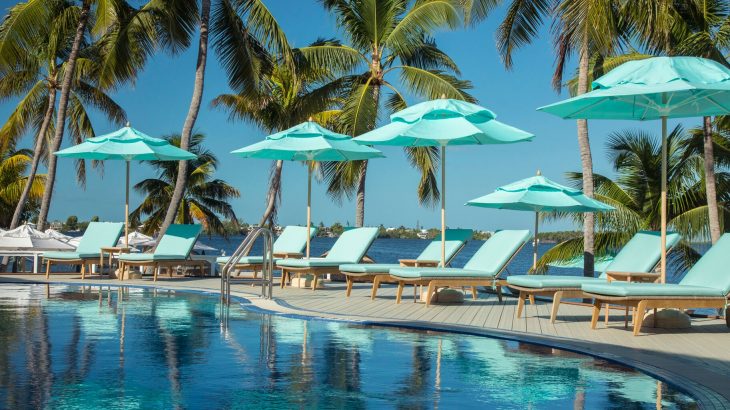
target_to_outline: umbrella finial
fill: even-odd
[[[129,121],[126,121],[125,127],[129,127],[127,128],[131,127],[131,125]]]
[[[537,176],[541,176],[542,175],[541,170],[538,169],[536,174]]]

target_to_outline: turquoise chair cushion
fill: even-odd
[[[465,278],[492,278],[499,272],[489,271],[484,271],[471,269],[451,268],[423,268],[406,267],[402,268],[390,269],[390,275],[396,278],[413,279],[432,279]]]
[[[154,252],[155,256],[159,258],[168,259],[175,257],[179,259],[185,259],[190,253],[202,230],[202,225],[198,224],[172,224],[168,229],[164,236],[163,236]]]
[[[306,246],[307,234],[307,228],[298,226],[287,226],[273,244],[273,253],[302,253]],[[315,227],[311,227],[309,231],[309,237],[311,238],[315,234],[317,230]]]
[[[76,250],[79,254],[94,254],[100,256],[100,247],[112,247],[116,246],[123,232],[124,227],[124,223],[100,222],[90,222],[83,235]]]
[[[55,252],[44,252],[42,255],[43,258],[61,260],[78,260],[84,258],[99,258],[101,253],[92,254],[94,253],[84,253],[84,254],[77,252],[53,251]]]
[[[473,231],[470,229],[447,229],[445,233],[446,238],[445,247],[445,259],[447,263],[454,257],[467,241],[471,239],[473,235]],[[441,261],[441,236],[437,234],[437,237],[430,243],[427,246],[416,259],[420,261]]]
[[[499,273],[514,255],[531,237],[530,231],[526,230],[503,230],[495,233],[483,244],[464,266],[464,269],[488,272],[495,274]]]
[[[538,289],[543,288],[570,288],[579,289],[582,284],[598,282],[599,283],[606,283],[605,279],[599,278],[592,278],[579,276],[563,275],[515,275],[507,277],[508,284],[529,288],[534,288]]]
[[[728,266],[730,261],[730,234],[726,233],[697,261],[680,282],[680,285],[709,287],[719,289],[724,296],[730,294],[730,267]]]
[[[239,259],[238,264],[263,264],[263,256],[244,256]],[[217,264],[223,264],[227,263],[230,258],[228,255],[224,257],[219,257],[215,260]],[[278,259],[273,259],[275,263]]]
[[[323,258],[297,259],[283,259],[277,262],[277,266],[292,268],[324,267],[337,267],[340,265],[348,263],[350,261],[338,261],[328,257]]]
[[[399,264],[390,264],[362,263],[360,264],[344,264],[339,266],[339,270],[343,273],[347,274],[352,273],[359,274],[386,274],[392,269],[401,267]]]
[[[608,296],[623,297],[702,297],[723,297],[727,295],[720,289],[711,287],[693,286],[678,284],[635,283],[617,282],[613,282],[610,284],[606,283],[602,284],[583,284],[582,290],[589,293]]]
[[[120,255],[119,260],[124,261],[136,262],[153,261],[178,260],[185,260],[187,256],[164,254],[150,253],[136,253],[132,254],[124,254]]]
[[[650,272],[657,264],[661,257],[661,236],[660,232],[652,231],[638,231],[622,248],[605,270],[611,272]],[[674,232],[668,232],[667,236],[666,249],[668,250],[675,246],[682,237]],[[605,271],[600,275],[601,279],[606,277]]]
[[[346,231],[340,236],[326,256],[326,259],[332,261],[331,265],[337,265],[351,263],[358,263],[363,257],[378,234],[378,228],[370,227],[366,228],[357,228]]]

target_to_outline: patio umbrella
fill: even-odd
[[[55,238],[26,224],[17,228],[0,233],[0,250],[15,251],[21,251],[26,250],[31,251],[55,251],[74,250],[75,247],[65,242]]]
[[[391,115],[391,123],[355,138],[358,143],[369,145],[413,146],[440,146],[441,164],[441,223],[442,239],[441,266],[445,266],[445,235],[446,227],[445,216],[446,182],[445,167],[447,145],[471,145],[504,144],[528,141],[534,138],[533,134],[515,128],[495,120],[496,114],[480,106],[463,101],[443,98],[417,104]]]
[[[362,160],[383,157],[382,153],[378,150],[355,143],[349,136],[333,132],[319,125],[310,119],[308,121],[269,136],[262,141],[231,152],[231,153],[244,158],[255,158],[275,160],[285,160],[306,162],[308,167],[307,204],[307,227],[311,228],[311,186],[314,163],[320,161],[345,161]],[[310,251],[310,239],[307,235],[306,256],[309,259]]]
[[[154,238],[135,230],[136,231],[131,232],[124,238],[120,238],[119,244],[125,243],[129,246],[137,247],[138,245],[145,246],[149,245],[150,246],[154,246],[155,242]]]
[[[667,119],[689,117],[722,115],[730,113],[730,69],[712,60],[694,57],[657,57],[624,63],[591,83],[593,91],[566,100],[542,107],[537,109],[567,119],[599,119],[652,120],[661,119],[662,135],[662,151],[661,224],[661,283],[666,282],[667,177]]]
[[[125,245],[129,246],[128,240],[129,234],[128,225],[129,207],[129,194],[130,160],[152,160],[171,161],[196,159],[196,155],[172,145],[167,140],[151,137],[132,127],[128,124],[124,127],[109,134],[87,139],[83,143],[53,153],[60,157],[96,160],[122,160],[126,162],[125,221]]]
[[[581,191],[563,186],[541,175],[539,170],[537,176],[528,178],[497,188],[493,193],[468,201],[465,205],[489,208],[504,209],[535,212],[535,232],[533,246],[533,270],[537,264],[539,218],[540,212],[600,212],[612,210],[615,208],[584,195]]]

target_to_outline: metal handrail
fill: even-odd
[[[253,228],[244,239],[221,269],[221,299],[226,305],[230,305],[231,282],[244,282],[254,284],[262,284],[261,296],[271,300],[273,292],[273,234],[269,229],[263,228]],[[263,246],[263,257],[261,278],[232,278],[231,274],[242,257],[248,255],[256,240],[259,236],[263,236],[264,241]]]

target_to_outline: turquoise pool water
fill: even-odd
[[[400,408],[404,409],[495,408],[624,408],[695,408],[692,398],[648,376],[625,367],[594,358],[535,345],[474,336],[402,330],[320,320],[304,320],[261,313],[232,304],[228,328],[220,326],[218,298],[214,295],[135,288],[84,287],[36,285],[0,285],[0,408],[108,409],[121,408],[318,408]]]

